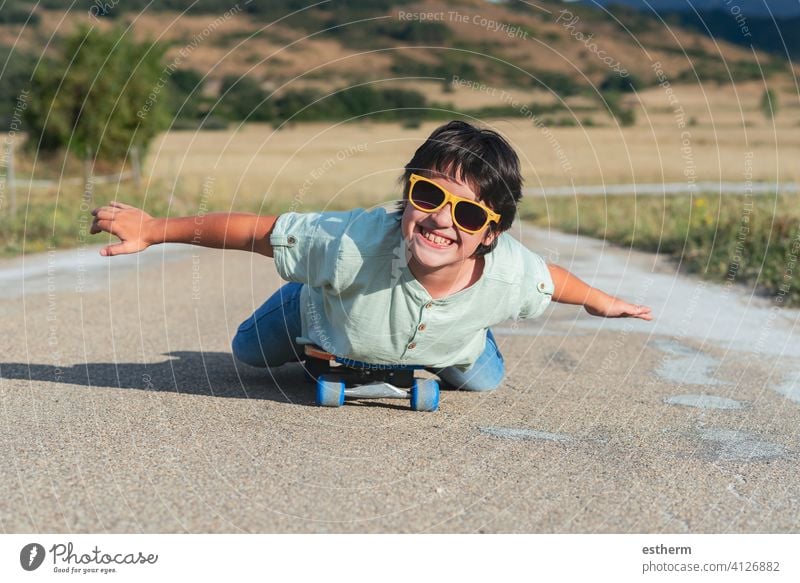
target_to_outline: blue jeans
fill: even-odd
[[[239,361],[256,367],[271,367],[302,360],[304,356],[303,347],[295,342],[295,338],[301,335],[300,296],[302,284],[296,283],[287,283],[276,292],[260,307],[240,325],[232,342],[233,353]],[[465,372],[453,367],[440,369],[428,368],[451,388],[472,391],[488,391],[499,387],[504,375],[504,362],[492,333],[489,329],[484,351],[473,365]]]

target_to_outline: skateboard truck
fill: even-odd
[[[409,365],[386,366],[359,362],[335,356],[314,345],[306,344],[305,349],[307,374],[316,385],[316,402],[318,406],[338,407],[344,405],[346,398],[357,399],[378,399],[389,398],[410,400],[412,411],[434,411],[438,409],[439,401],[439,383],[434,379],[419,379],[414,377],[414,371],[424,367]]]

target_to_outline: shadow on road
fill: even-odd
[[[170,359],[156,363],[85,363],[59,367],[48,364],[0,363],[0,379],[13,379],[92,387],[131,389],[160,392],[169,392],[230,398],[268,399],[278,402],[305,405],[314,405],[314,387],[305,380],[303,368],[300,363],[293,363],[271,369],[260,369],[237,363],[231,353],[215,352],[176,351],[164,354]]]

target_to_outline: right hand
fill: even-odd
[[[151,238],[154,220],[149,214],[128,204],[112,201],[109,205],[97,208],[92,211],[94,218],[90,231],[91,234],[106,232],[120,238],[119,243],[106,246],[99,251],[102,256],[110,256],[140,252],[148,247],[154,242]]]

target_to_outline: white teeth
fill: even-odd
[[[439,245],[448,245],[452,243],[452,241],[439,236],[433,234],[427,231],[422,230],[422,233],[425,238]]]

